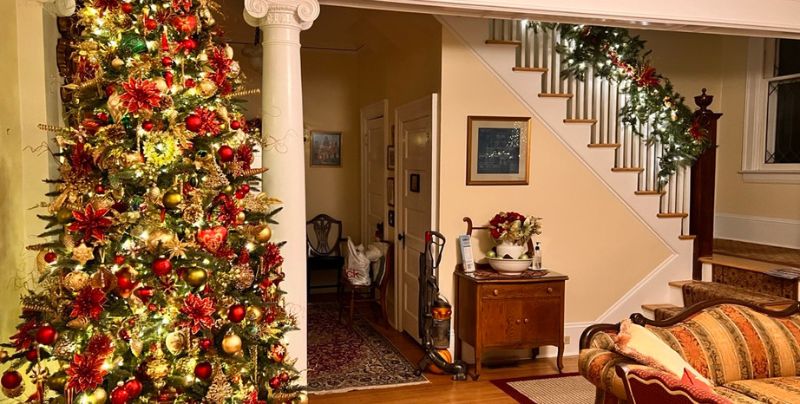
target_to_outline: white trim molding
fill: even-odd
[[[769,79],[765,77],[765,63],[770,46],[770,42],[775,43],[774,39],[750,38],[748,44],[745,116],[745,127],[742,154],[742,168],[741,173],[745,182],[777,183],[800,183],[800,164],[765,164],[768,124],[768,97]]]
[[[724,213],[716,213],[715,218],[715,225],[714,234],[716,238],[735,240],[792,248],[800,248],[800,220],[752,216]]]

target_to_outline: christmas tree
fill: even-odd
[[[226,44],[212,14],[217,5],[211,0],[84,0],[74,18],[79,35],[69,57],[73,73],[64,89],[66,126],[43,126],[58,142],[59,178],[46,180],[54,186],[41,218],[48,223],[43,242],[28,248],[38,251],[39,286],[22,297],[22,320],[1,358],[9,368],[1,377],[4,395],[36,402],[117,403],[279,403],[305,400],[296,370],[286,353],[285,333],[296,328],[294,318],[284,309],[280,245],[270,240],[274,215],[280,210],[279,201],[256,189],[264,169],[252,167],[261,139],[258,126],[246,121],[236,97],[248,93],[231,47]]]

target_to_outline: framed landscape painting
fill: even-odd
[[[530,148],[530,117],[504,117],[468,116],[467,158],[467,170],[466,185],[525,185],[529,184]]]
[[[341,166],[341,132],[312,131],[311,136],[311,166],[322,166],[337,167]]]

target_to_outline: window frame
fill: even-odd
[[[779,164],[765,162],[767,140],[769,136],[767,123],[768,123],[769,86],[770,82],[777,81],[787,77],[767,77],[767,69],[773,69],[773,64],[767,65],[767,54],[773,54],[777,39],[750,38],[748,45],[745,120],[745,129],[742,156],[742,168],[741,173],[745,182],[776,183],[800,183],[800,164]]]

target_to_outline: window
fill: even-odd
[[[746,181],[761,182],[783,182],[800,183],[800,40],[776,39],[751,39],[748,57],[747,133],[744,144],[743,173]]]

